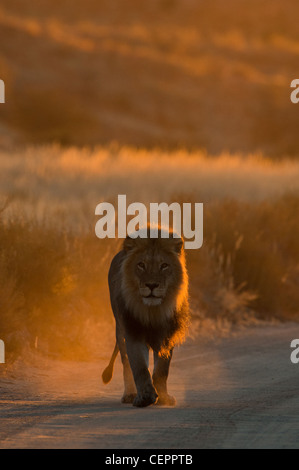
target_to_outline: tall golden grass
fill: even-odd
[[[105,200],[116,204],[116,194],[126,194],[129,202],[204,202],[204,244],[200,250],[187,250],[187,261],[190,278],[190,293],[193,316],[198,319],[240,324],[256,320],[298,320],[299,291],[298,287],[299,265],[299,163],[292,161],[271,162],[258,156],[239,157],[226,154],[212,157],[196,152],[177,151],[172,153],[112,146],[95,149],[62,148],[52,145],[0,153],[1,184],[0,195],[3,202],[9,201],[8,207],[0,214],[0,270],[1,338],[5,341],[8,357],[12,357],[26,345],[56,356],[86,359],[99,355],[113,336],[113,318],[109,303],[107,276],[110,261],[119,248],[121,240],[97,240],[94,230],[97,219],[94,212],[97,203]]]

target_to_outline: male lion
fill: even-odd
[[[169,405],[175,405],[175,399],[167,393],[167,380],[173,349],[176,344],[183,341],[189,321],[188,282],[182,238],[176,238],[171,231],[168,238],[162,238],[163,231],[159,228],[157,232],[158,238],[150,238],[149,227],[147,227],[147,238],[132,238],[128,237],[124,240],[123,248],[112,260],[108,276],[111,304],[116,323],[116,344],[109,364],[102,374],[103,382],[107,383],[111,380],[115,358],[120,350],[123,365],[124,383],[124,393],[122,399],[122,403],[131,403],[138,407],[144,407],[155,403]],[[152,348],[154,355],[154,369],[152,378],[149,369],[149,348]]]

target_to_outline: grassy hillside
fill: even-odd
[[[39,143],[56,141],[63,144],[90,145],[115,141],[126,145],[171,148],[204,148],[212,155],[223,151],[253,153],[260,151],[269,156],[280,158],[285,155],[298,156],[297,128],[299,107],[290,102],[290,82],[298,76],[299,32],[297,22],[299,7],[297,0],[230,0],[197,1],[193,0],[110,1],[102,0],[43,0],[27,2],[20,0],[2,0],[0,10],[0,78],[5,80],[7,88],[7,104],[0,109],[0,144],[5,147],[18,143]]]

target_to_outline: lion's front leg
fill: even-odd
[[[168,394],[167,389],[167,379],[168,377],[170,364],[172,356],[172,350],[171,350],[168,357],[161,356],[156,352],[154,352],[154,366],[153,381],[154,385],[157,390],[159,397],[157,404],[173,406],[177,403],[174,397]]]
[[[150,372],[148,367],[149,363],[149,350],[147,345],[142,342],[137,341],[128,336],[126,339],[126,347],[129,360],[137,390],[137,395],[133,401],[133,405],[139,407],[146,407],[157,402],[158,395],[152,381]]]

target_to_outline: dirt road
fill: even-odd
[[[276,326],[262,326],[246,329],[229,337],[214,339],[210,337],[205,341],[190,341],[175,352],[169,382],[169,391],[177,397],[177,406],[173,408],[153,406],[145,409],[137,409],[130,405],[122,405],[119,400],[122,393],[122,376],[120,360],[118,359],[113,380],[107,387],[100,383],[100,374],[106,363],[106,358],[96,363],[80,363],[47,361],[40,367],[27,366],[13,375],[0,380],[1,397],[0,402],[0,448],[101,448],[112,449],[165,448],[299,448],[299,365],[290,362],[291,340],[299,337],[299,325],[290,324]]]

